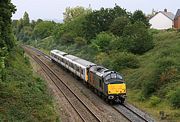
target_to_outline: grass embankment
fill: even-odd
[[[52,97],[50,95],[47,91],[47,87],[45,81],[42,80],[36,76],[33,76],[32,68],[31,67],[28,58],[24,56],[24,54],[22,50],[18,49],[14,49],[9,55],[7,59],[6,69],[4,70],[5,80],[3,81],[0,80],[0,121],[56,121],[60,120],[53,105]]]
[[[154,48],[144,54],[140,55],[135,55],[139,62],[139,67],[135,68],[123,68],[119,70],[124,76],[127,82],[128,92],[128,101],[148,112],[152,114],[156,119],[160,120],[160,118],[169,121],[180,121],[180,110],[178,109],[180,106],[180,48],[180,33],[176,31],[153,31],[154,41]],[[95,54],[91,54],[91,50],[88,45],[79,48],[76,44],[65,45],[57,44],[56,43],[51,36],[42,40],[38,41],[39,42],[33,45],[44,50],[47,52],[52,49],[58,49],[94,62],[97,62]],[[165,115],[160,116],[160,111]],[[106,60],[109,61],[111,60]]]
[[[138,57],[141,63],[141,66],[137,69],[133,69],[127,70],[127,69],[124,71],[126,79],[130,88],[128,92],[128,101],[139,107],[140,107],[157,117],[158,119],[163,118],[169,121],[171,120],[174,121],[179,121],[180,119],[180,111],[178,108],[180,100],[180,44],[180,34],[175,31],[169,31],[171,32],[166,31],[162,31],[155,34],[154,35],[155,48],[143,55]],[[147,94],[147,92],[151,92],[154,91],[150,96],[145,97],[143,94]],[[161,117],[160,112],[164,112],[164,116],[162,115]],[[148,90],[145,89],[147,88]]]

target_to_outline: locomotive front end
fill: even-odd
[[[124,103],[126,96],[126,85],[124,81],[120,75],[116,73],[113,73],[109,74],[106,78],[107,90],[108,100],[117,102],[118,103]]]

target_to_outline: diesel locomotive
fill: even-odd
[[[107,101],[111,102],[124,103],[126,96],[126,85],[124,80],[123,79],[123,78],[118,72],[112,71],[104,67],[103,67],[91,62],[80,58],[58,50],[53,50],[51,51],[50,52],[50,56],[52,61],[57,63],[67,69],[81,79],[89,86],[99,95],[101,96]]]

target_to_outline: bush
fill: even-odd
[[[177,32],[180,32],[180,29],[178,29]]]
[[[154,93],[157,89],[157,82],[154,80],[148,79],[150,80],[146,80],[143,86],[143,93],[145,98],[146,96],[146,98],[152,95],[152,93]]]
[[[30,62],[28,57],[26,55],[24,58],[24,63],[28,65],[30,65]]]
[[[52,97],[49,95],[45,81],[44,81],[39,78],[34,77],[32,73],[32,69],[30,67],[26,62],[28,59],[23,57],[21,53],[23,53],[18,49],[13,49],[13,51],[9,53],[8,57],[7,58],[9,64],[5,69],[6,76],[5,81],[4,79],[2,83],[0,80],[0,120],[3,121],[56,121],[58,118],[57,114],[55,111],[53,104]]]
[[[146,81],[143,86],[143,92],[146,98],[147,97],[148,97],[157,91],[163,86],[166,84],[170,83],[174,78],[175,80],[178,69],[174,66],[176,66],[176,64],[174,60],[170,58],[162,58],[156,61],[156,63],[155,68],[153,72],[152,78],[151,78],[147,80]]]
[[[117,71],[121,70],[119,69],[128,68],[138,68],[140,64],[138,58],[137,60],[136,56],[130,53],[122,52],[124,53],[118,53],[114,55],[114,54],[110,57],[112,57],[112,68]]]
[[[99,53],[96,57],[96,63],[103,65],[104,67],[111,68],[112,61],[110,57],[110,56],[105,53],[101,53],[103,52]]]
[[[154,78],[155,78],[154,80],[158,81],[157,84],[158,86],[156,87],[161,87],[163,85],[168,83],[175,78],[176,74],[178,71],[178,69],[176,67],[176,62],[171,58],[163,58],[157,61],[157,67],[156,69]]]
[[[177,90],[172,93],[170,97],[170,101],[171,105],[175,108],[180,108],[180,88],[177,89]]]
[[[74,43],[74,39],[71,33],[64,33],[61,37],[61,42],[64,44]]]
[[[87,40],[81,37],[77,37],[76,36],[75,41],[77,45],[78,46],[82,46],[87,44]]]
[[[158,97],[153,95],[153,96],[150,97],[150,104],[151,106],[155,106],[161,102],[161,99]]]
[[[145,101],[145,98],[142,92],[137,92],[136,100],[137,99],[139,101]]]
[[[100,52],[104,52],[108,53],[111,49],[110,43],[112,43],[110,42],[116,38],[111,34],[109,34],[105,32],[102,32],[96,36],[96,39],[92,40],[92,44],[93,42],[95,46],[96,45],[97,50]]]
[[[148,30],[145,25],[141,22],[135,22],[137,23],[127,25],[124,30],[123,35],[124,39],[123,43],[125,48],[130,52],[134,53],[135,54],[142,54],[146,52],[154,47],[153,41],[153,37],[152,36],[148,31]]]

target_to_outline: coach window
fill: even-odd
[[[83,70],[80,66],[80,73],[83,74]]]
[[[74,68],[77,72],[77,67],[78,66],[74,65]]]
[[[81,72],[81,67],[78,67],[78,70],[80,74]]]
[[[83,69],[81,69],[81,74],[83,74]]]
[[[71,62],[71,68],[73,68],[73,64]]]

